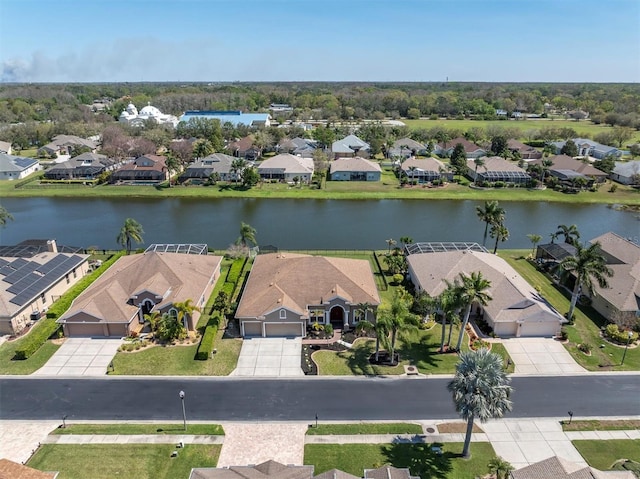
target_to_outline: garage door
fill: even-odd
[[[265,337],[284,337],[299,336],[303,336],[303,322],[295,322],[293,323],[265,323],[265,330],[266,328]]]
[[[244,336],[262,336],[262,322],[243,322],[244,332]]]
[[[520,328],[519,335],[521,337],[552,337],[557,333],[560,328],[557,323],[547,322],[529,322],[531,323],[524,322]]]
[[[79,324],[67,323],[66,328],[66,334],[70,337],[104,337],[104,330],[102,324],[87,323]]]

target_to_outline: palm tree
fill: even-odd
[[[125,221],[123,226],[117,238],[117,242],[121,245],[126,248],[127,255],[131,250],[131,245],[132,241],[139,243],[143,243],[143,236],[144,232],[141,225],[135,220],[131,218],[127,218]]]
[[[254,245],[257,245],[256,235],[256,231],[253,227],[248,224],[241,222],[240,235],[236,243],[245,247],[248,247],[249,242]]]
[[[214,152],[214,148],[210,141],[205,139],[200,139],[195,142],[193,146],[193,154],[196,159],[200,159],[206,157]]]
[[[165,163],[168,170],[169,181],[168,182],[170,188],[172,185],[172,176],[180,172],[180,168],[181,164],[178,159],[171,155],[167,155]]]
[[[356,312],[360,312],[361,314],[359,321],[367,321],[367,313],[369,312],[373,312],[373,308],[371,304],[367,302],[362,302],[364,303],[359,303],[355,306],[355,310]]]
[[[552,244],[554,244],[555,240],[559,237],[559,234],[554,232],[555,233],[550,233],[551,243]]]
[[[491,473],[495,471],[496,479],[508,479],[509,473],[515,469],[509,462],[498,456],[490,460],[488,464],[488,468]]]
[[[542,184],[544,184],[544,182],[546,174],[549,170],[554,164],[552,160],[547,158],[542,160],[541,164],[542,170]]]
[[[234,180],[235,184],[237,184],[240,176],[241,171],[242,172],[246,165],[246,161],[242,158],[238,158],[233,160],[231,164],[230,171],[231,175],[234,176]]]
[[[412,238],[408,236],[402,236],[404,237],[400,237],[400,243],[402,244],[403,248],[410,244],[411,244],[414,242],[413,238]]]
[[[501,222],[503,220],[505,213],[504,209],[500,207],[498,201],[485,201],[484,208],[477,206],[476,209],[476,213],[478,217],[481,221],[485,222],[485,228],[483,238],[483,246],[485,246],[489,228],[490,225],[497,222]]]
[[[580,238],[580,234],[578,230],[577,225],[573,224],[569,226],[562,224],[558,225],[558,229],[555,235],[563,235],[565,243],[567,243],[575,246],[575,245]]]
[[[509,237],[509,231],[502,221],[501,223],[496,223],[491,226],[490,236],[496,240],[493,252],[493,254],[496,254],[499,242],[505,242]]]
[[[458,292],[460,286],[457,277],[453,283],[445,280],[447,287],[433,300],[436,314],[440,316],[442,329],[441,334],[440,352],[444,352],[445,339],[446,333],[446,325],[448,321],[453,324],[457,310],[460,307],[459,302],[459,296]]]
[[[0,227],[5,227],[6,223],[9,221],[14,219],[12,215],[7,211],[5,207],[1,206],[0,207]]]
[[[532,256],[536,255],[535,254],[535,249],[537,244],[542,240],[542,236],[537,234],[528,234],[527,236],[530,240],[532,244]]]
[[[510,380],[504,370],[501,356],[484,348],[475,351],[467,351],[461,354],[454,378],[447,386],[452,395],[456,410],[467,423],[466,433],[462,456],[467,459],[471,457],[470,450],[470,442],[475,418],[483,422],[492,419],[501,418],[504,414],[512,409]]]
[[[385,323],[391,335],[390,344],[389,343],[390,360],[393,365],[394,362],[396,341],[399,336],[407,337],[412,332],[416,330],[416,326],[410,323],[414,316],[409,309],[409,304],[408,293],[400,286],[395,292],[393,297],[390,303],[385,303],[378,308],[377,322]]]
[[[177,320],[182,323],[185,329],[188,330],[188,320],[193,317],[193,313],[201,311],[201,309],[194,304],[192,299],[188,299],[183,302],[174,303],[174,307],[178,310],[178,315]]]
[[[478,183],[477,182],[477,173],[478,167],[483,166],[484,166],[485,163],[483,159],[481,158],[476,158],[472,161],[474,161],[475,167],[474,184]]]
[[[599,242],[595,242],[588,247],[584,247],[579,243],[575,243],[576,251],[574,255],[566,257],[561,261],[560,266],[564,272],[573,274],[575,277],[575,284],[572,293],[569,311],[567,317],[570,321],[573,318],[576,302],[583,287],[592,294],[595,286],[593,280],[595,280],[601,288],[608,288],[608,283],[607,278],[613,277],[613,271],[608,267],[605,259],[601,252],[601,246]]]
[[[388,251],[390,254],[392,246],[394,246],[397,244],[396,240],[395,240],[391,238],[391,239],[384,240],[387,242],[388,246]]]
[[[472,272],[469,277],[464,273],[460,273],[461,287],[460,293],[461,297],[460,299],[465,308],[464,318],[461,327],[459,336],[457,341],[456,350],[460,350],[466,326],[468,322],[473,304],[478,303],[484,307],[492,299],[487,290],[491,287],[491,282],[482,277],[482,272]]]
[[[376,364],[379,360],[380,347],[387,349],[389,345],[388,339],[389,335],[389,326],[387,322],[384,318],[378,318],[375,324],[367,320],[363,320],[359,321],[356,327],[356,333],[359,335],[373,331],[376,337],[375,358]]]

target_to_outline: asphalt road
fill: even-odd
[[[448,378],[310,378],[286,380],[256,379],[208,378],[197,379],[164,378],[45,379],[3,377],[0,381],[0,419],[57,419],[64,415],[76,420],[182,420],[179,391],[184,390],[187,419],[193,420],[263,421],[314,420],[316,413],[321,420],[406,420],[458,418],[447,389]],[[570,409],[577,416],[597,417],[614,416],[640,416],[640,375],[611,375],[551,377],[514,377],[512,381],[514,409],[507,417],[564,417]]]

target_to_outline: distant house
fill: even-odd
[[[354,135],[349,135],[339,140],[333,142],[331,150],[334,158],[351,157],[358,156],[364,158],[368,158],[370,155],[370,145]]]
[[[477,145],[469,141],[463,137],[459,137],[448,141],[439,143],[435,145],[434,153],[440,156],[450,157],[454,149],[457,144],[461,144],[464,148],[465,153],[467,158],[479,158],[487,155],[487,152]]]
[[[563,181],[570,181],[575,178],[580,177],[584,178],[589,181],[605,182],[608,174],[596,168],[587,162],[572,158],[566,155],[557,155],[549,159],[554,163],[549,169],[549,173]],[[543,160],[535,160],[530,163],[534,165],[541,165]]]
[[[59,163],[45,171],[44,178],[55,180],[74,179],[85,179],[92,180],[98,178],[103,172],[114,170],[118,164],[115,160],[111,159],[104,155],[86,152],[61,163]]]
[[[432,297],[439,295],[447,286],[446,281],[453,282],[461,273],[480,272],[491,284],[489,291],[491,299],[486,306],[474,303],[471,314],[483,318],[498,336],[505,337],[538,336],[553,336],[557,334],[565,320],[542,298],[538,292],[503,259],[496,255],[471,249],[442,251],[440,242],[434,252],[421,252],[409,254],[407,258],[409,275],[417,291],[424,291]],[[426,251],[430,248],[424,248],[419,251]]]
[[[640,175],[640,160],[634,160],[636,161],[620,162],[615,162],[615,166],[610,175],[610,178],[613,180],[623,184],[628,185],[632,184],[637,175]]]
[[[334,181],[380,181],[382,170],[378,163],[359,157],[353,157],[351,158],[340,158],[331,162],[330,167],[330,179]]]
[[[295,109],[288,104],[271,103],[269,107],[269,109],[272,113],[276,114],[277,113],[282,113],[291,112]]]
[[[317,141],[310,139],[297,137],[292,139],[283,139],[277,146],[277,151],[280,153],[287,153],[299,156],[311,158],[313,155],[317,148]]]
[[[521,158],[526,161],[536,160],[542,158],[543,154],[538,150],[528,145],[522,143],[514,139],[507,139],[507,148],[513,153],[519,153]]]
[[[225,111],[215,110],[191,110],[185,112],[179,119],[180,122],[187,122],[192,118],[216,119],[220,121],[222,126],[226,123],[230,123],[235,127],[242,124],[251,127],[269,127],[271,124],[271,116],[267,113],[244,113],[238,110]]]
[[[15,156],[3,153],[0,153],[0,180],[18,180],[26,177],[36,171],[40,170],[40,165],[38,160],[31,158]]]
[[[578,150],[578,156],[589,156],[598,159],[602,159],[610,155],[619,158],[622,156],[622,151],[616,148],[598,143],[589,139],[580,138],[576,138],[572,140],[576,145]],[[566,141],[551,142],[550,145],[555,146],[555,154],[560,154],[562,149],[565,145]]]
[[[520,185],[525,184],[531,179],[530,175],[523,169],[519,167],[514,163],[497,156],[483,158],[484,164],[477,167],[473,159],[467,159],[467,175],[476,183],[480,183],[487,182],[492,183],[498,181]]]
[[[284,181],[288,183],[293,182],[296,177],[301,183],[310,183],[314,172],[314,164],[312,159],[295,156],[287,153],[282,153],[265,160],[257,167],[260,177],[267,180],[274,180]]]
[[[159,183],[168,180],[169,175],[165,157],[156,155],[146,155],[137,158],[132,162],[121,167],[114,172],[111,177],[111,182],[127,182],[148,184],[155,183]]]
[[[51,142],[38,149],[38,154],[41,155],[45,154],[49,156],[58,155],[68,155],[72,154],[75,148],[87,148],[92,152],[94,152],[98,146],[96,141],[81,138],[74,135],[56,135]]]
[[[410,180],[416,181],[421,184],[436,181],[442,179],[448,181],[452,181],[453,177],[453,173],[447,170],[446,166],[440,160],[433,158],[415,159],[417,158],[410,158],[401,163],[401,172],[403,176]]]
[[[216,153],[190,164],[183,173],[179,177],[180,182],[191,180],[197,183],[200,180],[208,180],[213,173],[218,173],[221,181],[238,181],[243,171],[236,172],[232,171],[232,164],[237,158],[221,153]],[[252,165],[248,161],[246,165]]]
[[[392,158],[400,157],[401,158],[408,158],[414,156],[423,156],[427,154],[427,147],[423,144],[416,141],[410,138],[403,138],[394,142],[392,147],[389,152],[389,156]]]
[[[507,117],[508,113],[507,110],[503,109],[496,109],[495,112],[496,116],[501,117]]]
[[[233,156],[245,159],[249,161],[254,161],[261,157],[263,152],[254,142],[254,138],[251,134],[241,139],[230,143],[229,143],[226,148]]]
[[[10,142],[0,141],[0,153],[2,153],[10,155],[12,154],[12,146]]]

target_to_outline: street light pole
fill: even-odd
[[[181,400],[182,405],[183,419],[183,423],[184,429],[186,432],[187,428],[186,419],[185,400],[185,394],[182,390],[179,392],[179,396]]]
[[[632,331],[628,331],[628,338],[623,354],[621,362],[621,366],[622,364],[623,366],[626,355],[630,341],[633,335],[633,333]]]

